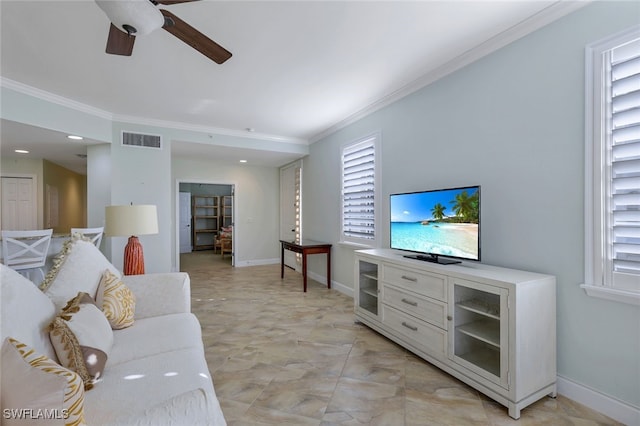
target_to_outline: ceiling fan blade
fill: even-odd
[[[165,5],[169,5],[183,3],[197,1],[201,1],[199,0],[152,0],[152,2],[159,4]]]
[[[222,64],[232,56],[230,52],[170,12],[162,9],[159,9],[165,17],[166,24],[162,27],[170,33],[217,63]]]
[[[131,56],[135,40],[135,36],[127,34],[119,30],[115,25],[111,24],[107,41],[106,49],[106,53],[127,56]]]

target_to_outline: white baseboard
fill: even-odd
[[[236,261],[235,267],[242,267],[262,265],[279,264],[281,262],[280,258],[275,258],[273,259],[255,259],[237,262]],[[332,280],[331,283],[331,287],[337,291],[342,293],[348,296],[353,298],[354,294],[352,288],[345,285],[336,281]],[[308,277],[320,283],[326,283],[327,281],[326,276],[322,275],[309,271],[308,272]],[[302,271],[296,271],[300,273]]]
[[[333,280],[331,282],[331,288],[348,296],[353,298],[353,289],[343,284]],[[320,283],[326,283],[327,281],[326,276],[321,275],[308,271],[308,277]]]
[[[628,404],[566,378],[558,376],[557,383],[558,393],[564,396],[599,412],[611,418],[628,426],[640,426],[640,408]]]
[[[280,258],[276,258],[274,259],[254,259],[243,261],[237,261],[234,266],[237,267],[255,266],[262,265],[279,264],[280,262]]]

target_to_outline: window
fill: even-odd
[[[345,243],[351,243],[373,247],[378,246],[378,231],[379,201],[378,192],[379,186],[378,182],[379,176],[378,168],[379,164],[379,135],[375,134],[346,145],[342,148],[342,201],[341,220],[342,224],[341,241]]]
[[[589,295],[640,305],[640,27],[587,47],[587,124],[585,212],[586,233],[585,238],[585,282],[582,286]]]

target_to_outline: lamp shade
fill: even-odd
[[[107,237],[120,236],[133,236],[154,234],[158,233],[157,209],[155,205],[118,205],[116,206],[107,206],[105,213],[105,234]]]

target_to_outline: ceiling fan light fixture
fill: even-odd
[[[157,29],[162,28],[165,23],[164,17],[160,11],[154,4],[147,0],[114,1],[110,0],[95,0],[98,5],[105,13],[112,23],[120,30],[131,35],[135,34],[136,36],[148,34]],[[134,30],[132,33],[130,29]]]
[[[134,35],[137,33],[137,29],[136,28],[132,26],[127,24],[123,24],[123,28],[127,33],[129,35]]]

